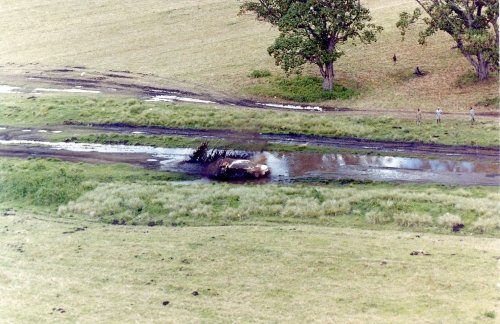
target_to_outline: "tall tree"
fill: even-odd
[[[254,12],[259,20],[268,22],[278,27],[280,33],[273,45],[268,48],[268,53],[274,57],[276,64],[282,68],[288,74],[295,71],[299,71],[304,64],[309,63],[317,65],[323,78],[323,90],[333,90],[334,68],[334,62],[345,53],[338,48],[349,40],[357,39],[364,43],[370,43],[376,40],[376,34],[382,31],[382,27],[372,24],[369,10],[361,5],[359,0],[253,0],[244,1],[241,7],[241,12]]]
[[[498,47],[499,43],[499,29],[498,25],[499,9],[499,0],[415,0],[421,6],[412,13],[404,12],[400,13],[400,20],[396,23],[403,37],[410,26],[420,20],[424,22],[427,28],[419,33],[419,44],[425,44],[427,38],[440,30],[449,34],[456,43],[456,47],[474,68],[479,79],[483,80],[488,78],[490,70],[498,69],[499,63]],[[427,15],[422,19],[422,12],[421,7]]]

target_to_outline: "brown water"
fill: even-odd
[[[271,170],[271,176],[267,181],[276,182],[334,180],[351,179],[360,180],[450,184],[451,185],[500,185],[499,161],[469,161],[447,160],[387,156],[362,155],[343,153],[331,154],[309,153],[280,153],[264,152],[267,163]],[[162,148],[146,146],[109,145],[81,143],[59,143],[17,140],[0,140],[0,155],[9,155],[7,148],[16,148],[16,156],[50,156],[70,160],[81,160],[103,162],[112,162],[116,161],[141,165],[160,170],[182,172],[201,176],[204,172],[199,165],[185,162],[193,150],[189,148]]]

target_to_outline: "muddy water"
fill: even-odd
[[[333,180],[351,179],[358,180],[387,181],[425,183],[437,183],[455,185],[500,185],[500,173],[498,161],[468,161],[446,160],[348,154],[290,153],[281,153],[263,152],[272,173],[267,181],[274,182]],[[58,143],[22,140],[0,140],[0,155],[23,156],[57,157],[68,160],[93,161],[97,163],[106,162],[122,162],[145,166],[160,170],[182,172],[194,175],[203,175],[203,169],[198,165],[185,162],[193,150],[188,148],[162,148],[146,146],[109,145],[81,143]]]

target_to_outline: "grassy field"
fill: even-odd
[[[79,65],[96,71],[123,70],[147,74],[155,82],[192,89],[240,95],[251,95],[253,85],[266,84],[264,79],[253,78],[248,75],[255,69],[268,70],[275,76],[282,75],[265,51],[276,35],[276,30],[264,23],[257,22],[252,15],[237,16],[239,1],[215,0],[194,1],[177,0],[165,1],[145,0],[140,2],[129,0],[117,1],[109,0],[91,3],[74,0],[66,1],[40,0],[35,4],[28,0],[7,0],[2,2],[0,18],[3,33],[0,42],[0,77],[15,72],[33,71]],[[454,45],[446,35],[440,34],[430,40],[427,46],[416,45],[416,32],[410,33],[404,43],[395,27],[399,11],[410,10],[416,6],[414,0],[365,0],[364,2],[371,10],[375,23],[382,25],[385,29],[378,42],[369,46],[348,44],[343,50],[347,53],[335,64],[339,82],[361,93],[349,100],[331,101],[331,103],[344,107],[415,109],[419,107],[432,112],[436,106],[443,106],[445,111],[465,111],[469,105],[498,97],[498,84],[495,76],[488,82],[457,86],[471,68],[464,58],[450,48]],[[430,74],[422,78],[414,78],[412,73],[417,65]],[[306,73],[318,75],[315,67],[311,67]],[[399,57],[397,65],[392,62],[393,53]]]
[[[368,322],[373,323],[429,321],[458,322],[493,321],[496,316],[496,271],[498,266],[499,208],[500,194],[496,188],[480,187],[461,188],[440,186],[371,184],[285,185],[173,184],[168,181],[182,178],[176,175],[144,170],[122,165],[94,165],[47,160],[2,158],[0,164],[0,244],[3,248],[0,258],[0,312],[5,322],[251,322]],[[451,233],[451,227],[456,221],[466,225],[459,233]]]
[[[3,322],[94,322],[192,323],[207,322],[227,323],[279,322],[302,323],[306,322],[381,323],[436,322],[493,323],[498,315],[497,296],[498,239],[413,233],[320,227],[303,225],[286,226],[166,227],[114,226],[19,213],[14,216],[0,216],[0,244],[2,248],[0,259],[0,308]],[[424,251],[430,255],[409,255],[413,251]]]
[[[32,100],[16,95],[5,95],[0,104],[0,125],[36,126],[60,124],[67,120],[98,123],[111,122],[121,122],[137,125],[152,125],[185,128],[210,129],[228,129],[252,132],[294,133],[340,137],[352,137],[381,140],[416,141],[457,145],[499,146],[500,141],[498,134],[500,127],[495,119],[478,119],[476,125],[470,126],[466,116],[445,117],[443,124],[437,127],[431,117],[426,117],[423,124],[418,127],[412,119],[402,119],[390,117],[377,117],[349,116],[333,114],[301,113],[281,111],[269,111],[250,109],[238,109],[227,107],[186,104],[152,103],[118,97],[101,96],[93,97],[83,96],[79,97],[67,96],[45,96]]]

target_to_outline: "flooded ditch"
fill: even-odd
[[[344,180],[403,182],[420,183],[433,183],[451,185],[485,185],[496,186],[500,185],[499,165],[497,160],[473,161],[465,161],[354,154],[344,153],[329,154],[293,152],[289,153],[262,152],[257,154],[271,168],[271,174],[267,179],[252,180],[260,182],[282,182],[307,181]],[[203,166],[195,163],[187,163],[189,156],[194,150],[190,148],[165,148],[145,146],[112,145],[62,142],[58,143],[26,140],[0,140],[0,156],[33,157],[52,157],[72,161],[79,161],[93,163],[127,163],[157,170],[179,172],[204,178],[206,173]]]

